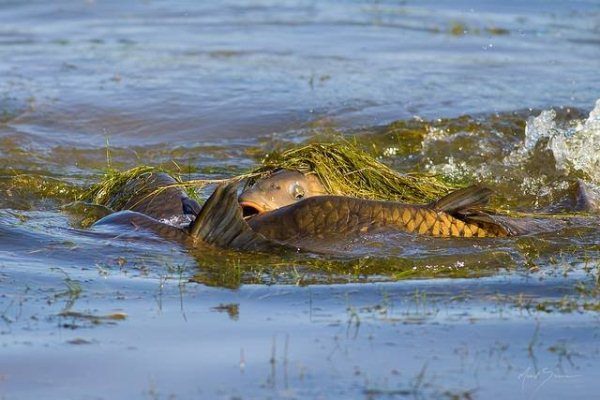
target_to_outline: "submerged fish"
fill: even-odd
[[[166,173],[160,172],[146,172],[135,177],[124,183],[103,205],[113,211],[121,211],[126,210],[138,212],[159,220],[172,220],[185,215],[196,215],[200,210],[200,206],[192,199],[180,187],[174,186],[178,183],[175,179]]]
[[[596,213],[600,212],[600,200],[597,193],[595,193],[582,179],[578,179],[575,184],[575,188],[574,203],[572,207],[575,211],[580,211]]]
[[[271,241],[260,234],[252,230],[243,218],[241,208],[237,200],[237,186],[233,184],[226,185],[222,183],[213,193],[199,211],[193,222],[184,227],[179,227],[162,222],[151,216],[137,211],[125,210],[111,214],[97,221],[92,227],[105,228],[124,227],[130,230],[139,230],[153,233],[162,238],[184,244],[189,247],[196,247],[205,244],[225,248],[249,250],[272,250],[286,247],[284,245]]]

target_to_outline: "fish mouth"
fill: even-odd
[[[240,205],[242,209],[242,214],[244,219],[248,219],[256,215],[258,215],[265,212],[266,210],[257,204],[253,202],[247,201],[241,201]]]

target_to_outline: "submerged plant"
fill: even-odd
[[[7,181],[6,189],[12,193],[18,193],[23,197],[28,196],[32,198],[46,198],[59,199],[65,201],[71,201],[78,198],[82,194],[83,190],[79,187],[64,180],[48,176],[29,174],[18,174],[8,178]]]

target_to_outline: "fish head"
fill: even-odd
[[[325,188],[317,176],[313,174],[306,174],[296,171],[282,169],[274,172],[266,178],[256,181],[253,185],[242,192],[239,197],[238,200],[242,208],[244,217],[249,217],[277,209],[294,203],[308,197],[323,195],[327,194]]]

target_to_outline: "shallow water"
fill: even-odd
[[[600,6],[594,1],[560,2],[429,2],[231,1],[219,3],[79,1],[25,2],[0,2],[0,397],[11,399],[66,398],[440,398],[586,398],[597,391],[600,232],[594,215],[577,215],[582,221],[558,232],[514,239],[469,241],[400,237],[348,243],[349,257],[251,255],[202,249],[192,252],[149,235],[94,232],[78,227],[77,216],[60,210],[82,188],[98,180],[107,167],[126,168],[140,164],[161,165],[186,178],[220,178],[246,171],[272,150],[341,132],[399,170],[435,172],[457,182],[481,181],[498,191],[495,204],[512,212],[572,212],[571,188],[576,179],[583,179],[594,194],[600,185]]]

